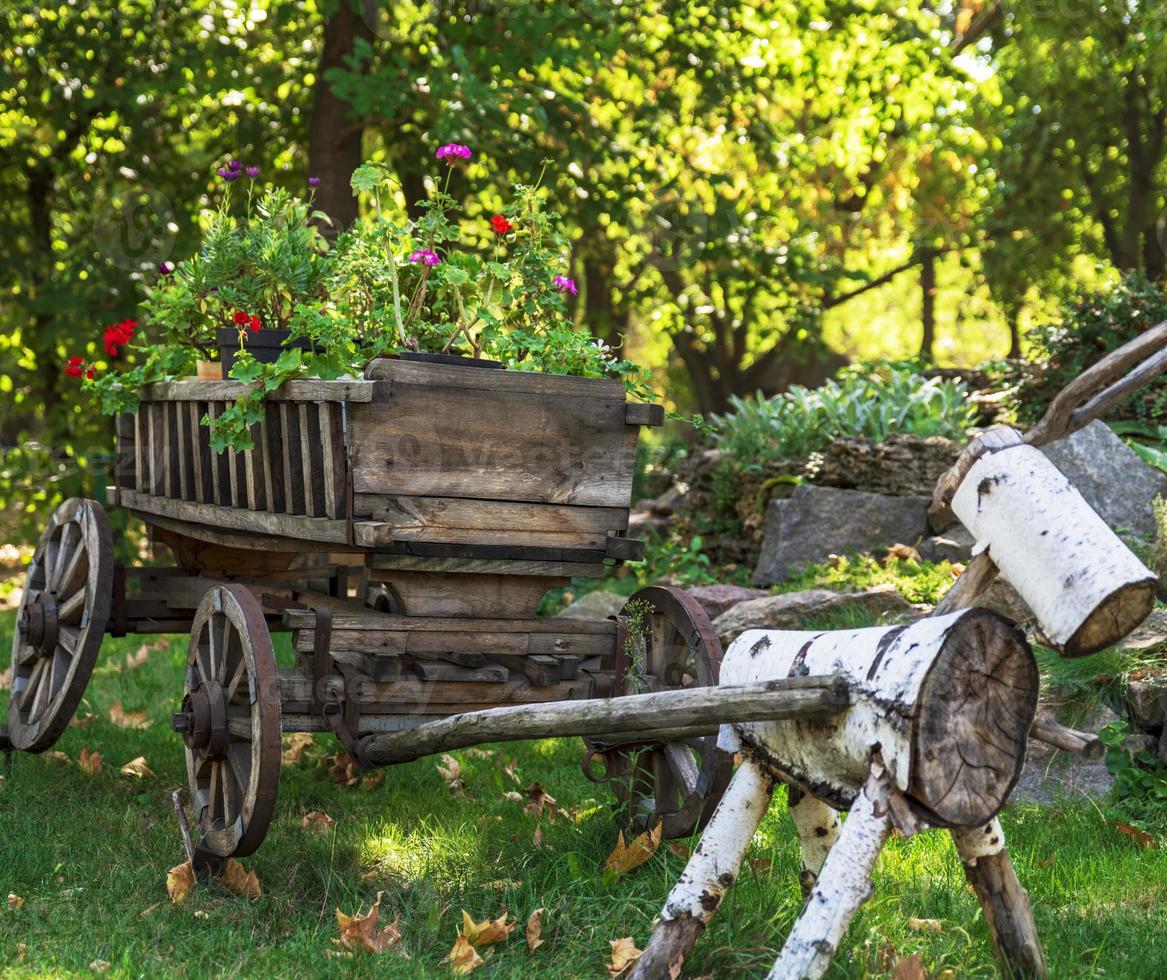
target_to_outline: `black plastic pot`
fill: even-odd
[[[502,363],[497,361],[455,354],[427,353],[404,351],[400,351],[396,355],[399,359],[456,366],[461,366],[491,368],[502,368]]]
[[[260,363],[273,363],[277,361],[283,349],[290,347],[298,348],[306,352],[312,349],[308,339],[302,338],[287,344],[291,331],[284,329],[263,329],[254,333],[245,328],[244,348]],[[237,328],[222,328],[217,329],[217,340],[222,370],[222,378],[227,379],[235,358],[239,351],[239,334]]]

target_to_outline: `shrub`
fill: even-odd
[[[1014,404],[1018,420],[1030,425],[1041,418],[1053,397],[1072,380],[1107,354],[1151,327],[1167,319],[1167,284],[1150,280],[1138,273],[1131,273],[1104,289],[1089,292],[1066,302],[1058,321],[1032,330],[1028,338],[1032,346],[1031,363],[1021,366],[1015,378],[1017,382]],[[1159,378],[1141,388],[1109,413],[1110,419],[1135,419],[1146,422],[1161,418],[1167,405],[1167,379]]]

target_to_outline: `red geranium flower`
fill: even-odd
[[[236,310],[234,314],[234,323],[241,326],[247,324],[249,320],[249,315],[240,310]]]
[[[91,367],[86,370],[85,375],[87,379],[91,380],[95,379],[96,375],[96,368]]]
[[[497,215],[491,218],[492,229],[499,235],[504,235],[513,230],[513,225],[502,215]]]
[[[67,377],[79,379],[83,376],[84,371],[83,367],[84,363],[83,357],[77,356],[71,356],[68,361],[66,366],[63,371]]]
[[[259,332],[261,328],[261,319],[256,315],[252,315],[249,322],[249,326],[252,332],[255,333]]]

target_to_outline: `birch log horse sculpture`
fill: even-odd
[[[1054,725],[1032,732],[1038,693],[1037,666],[1025,637],[1004,618],[973,606],[1000,573],[1030,605],[1044,641],[1066,657],[1084,656],[1110,645],[1137,627],[1153,606],[1155,577],[1099,518],[1060,472],[1036,449],[1086,425],[1167,368],[1166,322],[1152,328],[1079,376],[1057,396],[1041,422],[1024,436],[1007,426],[990,430],[973,441],[936,487],[932,511],[954,513],[976,537],[975,558],[929,617],[907,626],[828,632],[748,631],[731,643],[722,663],[720,684],[742,684],[798,675],[843,674],[851,684],[850,707],[832,717],[722,725],[720,745],[743,759],[683,873],[664,905],[659,924],[632,974],[633,979],[679,976],[685,957],[720,905],[780,780],[788,785],[788,802],[801,847],[805,904],[770,973],[771,978],[820,977],[825,971],[856,911],[870,895],[872,866],[893,829],[906,836],[930,826],[950,830],[967,877],[982,906],[1000,968],[1005,976],[1046,976],[1046,967],[1028,899],[1012,867],[998,816],[1021,771],[1027,736],[1075,749],[1091,743],[1088,737]]]

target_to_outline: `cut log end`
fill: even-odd
[[[942,825],[970,826],[987,822],[1000,810],[1021,773],[1028,733],[1036,712],[1039,681],[1036,663],[1025,637],[1003,619],[979,609],[966,615],[951,631],[925,681],[914,726],[914,745],[910,792]]]
[[[1154,606],[1156,579],[1152,578],[1143,581],[1133,582],[1117,590],[1096,608],[1071,637],[1058,651],[1064,657],[1075,658],[1088,656],[1110,646],[1131,632],[1148,616]]]

